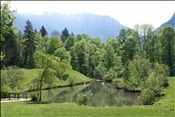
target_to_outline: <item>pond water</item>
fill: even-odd
[[[93,106],[99,107],[108,106],[123,106],[127,105],[128,106],[137,104],[137,97],[141,94],[137,92],[126,92],[120,89],[116,89],[111,83],[106,83],[105,81],[104,85],[102,82],[92,82],[94,83],[75,86],[63,88],[54,89],[42,91],[42,100],[45,101],[58,103],[65,102],[76,102],[76,98],[78,94],[90,90],[93,94],[92,100],[89,103],[88,101],[88,105]]]

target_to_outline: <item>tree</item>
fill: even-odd
[[[35,66],[35,64],[33,56],[34,53],[36,48],[35,35],[35,34],[32,24],[29,20],[27,20],[24,32],[24,41],[23,46],[24,44],[24,49],[23,53],[24,59],[23,65],[27,68],[34,68]]]
[[[10,2],[6,2],[2,4],[1,7],[1,14],[0,12],[1,18],[1,23],[0,28],[1,26],[0,35],[0,41],[3,41],[4,39],[4,35],[10,33],[11,31],[13,32],[16,28],[16,26],[11,25],[14,21],[16,18],[14,15],[15,12],[17,11],[9,9],[11,8],[10,6]]]
[[[58,37],[59,36],[52,36],[51,38],[46,41],[46,53],[51,55],[59,48],[63,47],[63,43],[62,42]]]
[[[18,54],[18,60],[19,58],[18,62],[18,66],[22,66],[23,59],[22,58],[22,52],[24,48],[23,47],[23,35],[21,31],[19,30],[17,33],[17,40]]]
[[[159,96],[162,90],[162,88],[168,85],[167,78],[169,74],[169,71],[168,66],[161,64],[156,63],[156,64],[150,62],[149,60],[142,57],[137,57],[130,61],[128,67],[128,71],[129,73],[128,78],[125,78],[125,85],[127,89],[131,90],[140,89],[141,91],[140,100],[142,104],[152,104],[153,101],[156,96]]]
[[[158,43],[157,36],[154,32],[153,33],[151,29],[148,29],[148,35],[147,36],[148,40],[146,44],[145,45],[146,58],[147,58],[151,61],[149,62],[153,62],[153,64],[156,60],[156,54],[155,56],[156,52],[156,43]]]
[[[86,45],[85,41],[81,40],[83,41],[80,41],[76,43],[75,44],[71,49],[70,51],[71,59],[71,64],[74,70],[76,70],[83,74],[86,74],[87,72],[85,65],[84,67],[85,61],[85,45]]]
[[[117,61],[116,60],[116,56],[114,52],[114,50],[112,46],[108,44],[106,44],[104,48],[105,51],[104,56],[104,63],[105,69],[106,67],[108,71],[110,68],[114,68],[114,66],[115,66]]]
[[[18,65],[19,55],[18,57],[19,53],[18,55],[17,41],[16,36],[13,31],[11,31],[7,34],[2,35],[4,36],[4,41],[1,42],[1,51],[3,52],[4,56],[4,57],[1,64],[2,64],[1,67],[2,65],[9,66],[14,65]]]
[[[71,36],[68,37],[64,44],[65,49],[68,51],[69,51],[72,46],[74,46],[75,41],[75,37],[71,35]]]
[[[14,66],[10,66],[6,68],[4,69],[6,70],[2,70],[1,73],[1,92],[17,92],[23,88],[24,87],[22,87],[19,85],[21,80],[24,78],[24,74],[23,71],[18,68]]]
[[[122,46],[122,62],[123,66],[127,66],[129,63],[129,61],[133,60],[133,59],[136,54],[138,47],[137,49],[138,43],[137,39],[133,36],[129,36],[126,40],[124,44]]]
[[[170,25],[168,25],[164,27],[161,34],[161,38],[162,50],[162,57],[163,63],[169,66],[170,68],[170,75],[175,75],[175,32],[174,28]]]
[[[1,11],[0,16],[1,14],[1,18],[0,29],[1,27],[0,34],[1,51],[1,55],[3,55],[0,62],[1,62],[1,69],[3,65],[9,66],[10,65],[17,65],[17,61],[18,59],[16,55],[17,55],[17,51],[16,38],[14,31],[16,28],[16,26],[13,26],[13,23],[16,18],[14,15],[15,10],[11,10],[10,7],[11,9],[10,4],[10,2],[6,2],[1,5]]]
[[[126,29],[121,29],[119,34],[118,38],[120,41],[120,43],[124,43],[127,37],[128,37],[128,33]]]
[[[108,44],[112,46],[114,50],[114,51],[117,55],[121,55],[121,50],[120,49],[121,45],[119,40],[114,38],[108,38],[106,42],[106,44]]]
[[[142,56],[145,57],[146,57],[145,50],[145,46],[148,41],[148,37],[149,33],[153,30],[153,26],[149,24],[141,24],[143,25],[139,26],[140,30],[139,29],[140,33],[139,37],[141,38],[139,38],[140,42],[140,47]]]
[[[51,34],[53,36],[60,36],[60,32],[56,30],[53,30]]]
[[[47,32],[43,25],[42,24],[42,29],[41,27],[40,32],[42,36],[43,37],[49,34]]]
[[[55,51],[54,51],[53,55],[59,57],[61,62],[68,62],[70,65],[71,57],[69,53],[70,52],[67,52],[65,48],[61,47],[63,48],[59,48]]]
[[[63,43],[66,41],[69,36],[70,35],[68,30],[67,29],[66,27],[62,32],[61,39]]]
[[[39,64],[43,69],[39,76],[32,81],[31,80],[32,85],[34,85],[38,88],[39,92],[39,101],[43,100],[42,99],[42,88],[44,83],[45,83],[51,86],[54,82],[56,79],[57,78],[62,79],[63,75],[66,71],[66,70],[71,69],[71,66],[65,63],[61,62],[59,58],[54,56],[47,55],[43,53],[38,51],[38,52],[34,53],[36,54],[37,64]],[[43,65],[40,65],[41,64]]]
[[[87,70],[87,76],[90,77],[94,77],[94,76],[93,72],[96,66],[95,65],[95,53],[97,50],[97,48],[95,44],[88,42],[87,42],[85,46],[85,59],[84,57],[85,61],[85,66]]]
[[[35,37],[36,47],[35,51],[39,51],[40,50],[41,51],[44,47],[43,48],[44,43],[43,45],[44,41],[44,40],[40,32],[36,33],[35,32]]]

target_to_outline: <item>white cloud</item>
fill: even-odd
[[[44,12],[52,12],[61,13],[72,14],[76,13],[87,12],[96,14],[101,15],[108,15],[120,22],[122,24],[131,28],[133,28],[134,24],[138,23],[139,24],[147,23],[151,24],[156,28],[162,24],[163,23],[170,19],[175,11],[175,1],[12,1],[11,4],[12,9],[17,9],[17,12],[22,13],[29,13],[40,14]]]

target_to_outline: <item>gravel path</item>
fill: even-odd
[[[12,100],[5,99],[1,99],[1,103],[7,102],[11,102],[24,101],[30,101],[32,99],[28,99],[22,98],[18,100],[16,99],[10,99]]]

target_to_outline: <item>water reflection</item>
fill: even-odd
[[[101,82],[93,82],[95,83],[81,85],[79,86],[68,87],[66,88],[53,89],[45,91],[43,91],[43,95],[42,99],[45,101],[60,103],[63,102],[76,102],[76,96],[80,93],[91,90],[92,94],[93,92],[93,97],[91,102],[88,102],[88,105],[99,107],[104,106],[118,106],[133,105],[137,103],[137,98],[139,95],[139,93],[125,92],[126,91],[116,89],[111,83],[106,83],[102,84]]]

